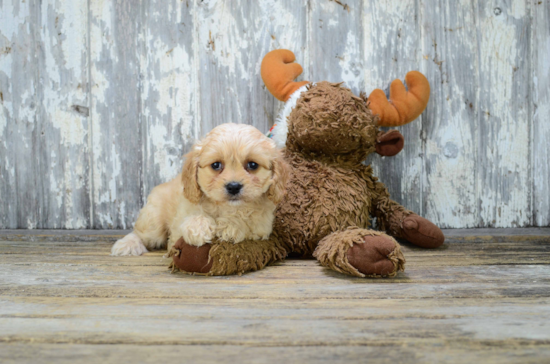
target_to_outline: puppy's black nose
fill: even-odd
[[[241,183],[235,182],[230,182],[225,185],[227,192],[231,195],[236,195],[239,193],[243,186]]]

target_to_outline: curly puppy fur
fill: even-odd
[[[372,173],[372,168],[362,163],[369,154],[382,148],[377,148],[377,139],[385,133],[380,131],[364,97],[356,97],[350,90],[336,83],[321,82],[309,86],[301,95],[288,118],[288,134],[283,155],[290,168],[290,177],[286,187],[286,195],[277,206],[272,235],[268,241],[260,242],[248,241],[246,250],[240,248],[238,252],[226,244],[214,242],[210,255],[214,264],[209,274],[221,275],[239,273],[254,270],[291,252],[307,256],[315,255],[322,264],[338,271],[357,276],[366,276],[350,265],[344,250],[354,242],[365,243],[360,237],[382,234],[368,229],[371,217],[376,217],[379,227],[390,229],[393,236],[399,236],[402,217],[412,213],[390,199],[387,190]],[[383,275],[392,276],[404,268],[405,261],[399,249],[399,245],[395,242],[395,249],[382,260],[392,260],[394,269]]]
[[[386,187],[373,175],[372,168],[362,163],[373,152],[386,156],[393,156],[403,148],[403,136],[397,131],[383,132],[378,127],[378,117],[372,115],[367,98],[356,96],[348,89],[334,83],[320,82],[297,89],[299,97],[292,95],[290,99],[296,101],[296,105],[288,115],[286,124],[276,131],[288,131],[283,155],[290,168],[290,177],[286,187],[287,193],[276,208],[273,231],[268,241],[246,241],[246,245],[233,246],[222,242],[213,241],[207,260],[193,263],[203,268],[212,262],[208,275],[224,275],[256,270],[292,252],[315,257],[322,265],[342,273],[360,277],[391,277],[404,269],[405,260],[398,244],[392,237],[405,238],[417,245],[427,247],[436,247],[443,243],[444,236],[436,226],[391,200]],[[371,217],[376,218],[378,228],[386,232],[369,230]],[[185,270],[185,264],[177,266]]]
[[[280,153],[273,142],[252,126],[239,124],[223,124],[212,130],[202,141],[195,144],[186,158],[182,173],[170,182],[155,187],[149,196],[146,206],[141,210],[132,233],[115,243],[112,249],[112,255],[139,255],[150,249],[165,247],[168,241],[168,250],[181,236],[188,244],[200,246],[215,239],[233,244],[242,242],[246,239],[267,240],[272,230],[275,207],[283,196],[288,175],[288,169]],[[231,194],[229,184],[238,185],[238,190]]]

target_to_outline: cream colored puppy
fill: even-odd
[[[148,198],[146,206],[141,210],[132,233],[117,241],[112,248],[112,255],[118,256],[129,255],[140,255],[148,251],[147,249],[170,248],[181,236],[188,244],[199,246],[210,242],[215,238],[236,243],[249,239],[267,239],[271,232],[276,205],[283,196],[288,175],[288,169],[273,141],[252,126],[240,124],[223,124],[214,129],[188,153],[181,173],[171,181],[160,185],[154,188]]]

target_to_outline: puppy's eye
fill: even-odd
[[[247,169],[249,170],[253,170],[251,171],[258,169],[259,165],[257,163],[253,162],[248,162],[247,165]]]
[[[222,169],[222,163],[220,162],[215,162],[211,164],[211,168],[216,171],[218,171]]]

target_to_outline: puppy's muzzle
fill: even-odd
[[[241,183],[235,182],[230,182],[225,185],[226,190],[229,195],[235,196],[239,194],[243,186]]]

